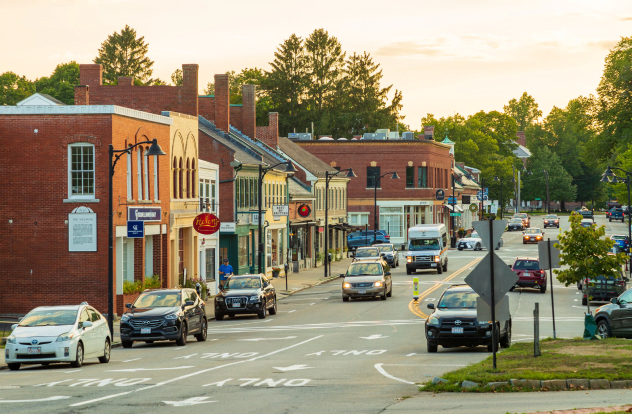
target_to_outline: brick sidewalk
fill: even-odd
[[[623,406],[606,407],[594,408],[590,408],[570,410],[561,410],[531,413],[529,414],[543,414],[547,413],[554,414],[586,414],[590,413],[611,412],[616,412],[621,411],[632,412],[632,405],[627,405]]]

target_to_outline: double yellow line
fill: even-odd
[[[438,283],[433,286],[419,295],[418,301],[412,300],[409,303],[408,307],[411,312],[417,316],[424,319],[429,318],[426,314],[420,310],[419,305],[423,299],[439,288],[444,284],[442,283]],[[480,261],[484,257],[481,257],[474,260],[465,266],[455,272],[451,275],[442,280],[441,282],[446,282],[451,280]]]

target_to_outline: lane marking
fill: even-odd
[[[290,371],[306,369],[311,369],[314,367],[310,367],[306,365],[291,365],[293,366],[285,367],[273,367],[273,368],[283,372]]]
[[[123,362],[130,362],[142,359],[140,358],[137,358],[133,359],[122,361]]]
[[[153,371],[172,370],[176,370],[183,369],[194,368],[194,366],[181,366],[181,367],[159,368],[135,368],[131,369],[111,370],[106,370],[109,372],[128,372],[147,371]]]
[[[376,334],[366,337],[359,337],[362,339],[369,339],[367,340],[379,339],[388,338],[388,336],[384,336],[380,334]]]
[[[206,403],[211,403],[216,402],[218,401],[204,401],[207,399],[211,397],[193,397],[186,400],[180,401],[163,401],[163,403],[176,407],[184,406],[188,406]]]
[[[41,402],[54,401],[71,398],[70,396],[53,396],[51,397],[43,398],[43,399],[21,400],[4,400],[0,399],[0,403],[20,403],[37,402]]]
[[[313,324],[280,326],[252,327],[229,329],[223,329],[219,328],[213,329],[209,329],[209,333],[219,334],[236,333],[265,333],[279,331],[314,330],[315,329],[330,329],[356,327],[387,326],[418,324],[422,324],[424,320],[416,319],[410,319],[406,320],[394,320],[372,321],[358,321],[350,322],[328,323]]]
[[[287,336],[289,337],[281,338],[262,338],[244,339],[240,339],[237,341],[252,341],[254,342],[259,341],[274,340],[278,340],[293,339],[298,338],[295,336]]]
[[[174,382],[180,381],[184,379],[215,370],[226,367],[248,362],[250,362],[276,354],[304,344],[323,337],[323,334],[304,341],[271,352],[263,355],[251,358],[246,360],[242,360],[214,367],[209,368],[167,380],[156,384],[125,392],[105,396],[72,404],[69,406],[81,406],[130,394],[135,392],[139,392],[155,388]]]
[[[395,377],[387,373],[382,367],[385,364],[379,363],[374,365],[374,366],[377,370],[379,372],[386,377],[400,382],[412,385],[417,385],[413,382],[412,382]]]

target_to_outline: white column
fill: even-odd
[[[145,200],[149,200],[149,195],[148,174],[148,158],[147,153],[145,150],[144,157],[144,198]]]

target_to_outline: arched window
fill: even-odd
[[[196,172],[195,161],[193,158],[192,163],[190,176],[191,174],[191,197],[194,198],[196,197],[195,193],[196,185],[195,186],[196,180]]]
[[[183,161],[181,157],[179,160],[179,167],[178,182],[179,190],[178,195],[181,200],[183,197]]]
[[[191,194],[190,193],[191,182],[190,177],[190,161],[187,157],[186,166],[186,181],[187,185],[186,190],[186,197],[187,199],[190,198]]]
[[[178,198],[178,169],[177,160],[174,156],[173,165],[173,197],[174,199]]]

